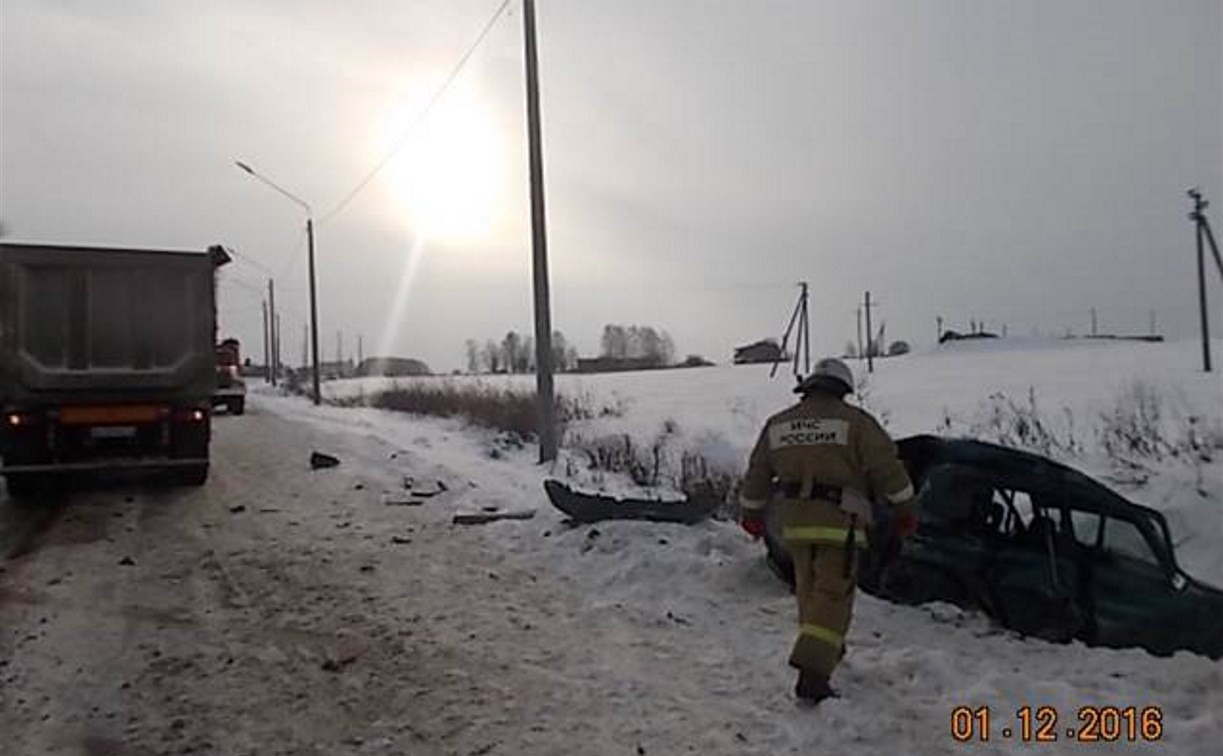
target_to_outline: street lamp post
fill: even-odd
[[[237,167],[305,209],[307,215],[306,226],[308,249],[312,361],[312,398],[315,405],[319,405],[321,396],[320,389],[318,326],[314,244],[313,213],[310,205],[257,172],[245,162],[235,161]]]

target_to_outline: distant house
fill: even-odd
[[[989,339],[996,339],[999,335],[985,331],[981,331],[974,333],[963,334],[953,330],[948,329],[942,333],[939,339],[940,344],[950,341]]]
[[[733,364],[770,363],[789,360],[789,356],[784,353],[780,345],[773,339],[765,339],[746,346],[739,347],[734,350]]]
[[[633,371],[655,369],[664,367],[656,357],[631,358],[597,357],[599,358],[578,358],[577,363],[577,373],[595,373]]]
[[[355,375],[363,377],[370,376],[377,376],[396,377],[430,375],[431,371],[427,364],[419,360],[409,358],[391,357],[371,357],[363,360],[355,369]]]

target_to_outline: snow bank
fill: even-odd
[[[999,407],[1033,408],[1055,437],[1075,444],[1075,451],[1038,449],[1104,480],[1130,499],[1166,512],[1185,569],[1200,579],[1223,586],[1223,506],[1223,455],[1216,449],[1211,463],[1169,458],[1120,469],[1101,452],[1100,432],[1119,405],[1132,404],[1135,391],[1156,397],[1161,411],[1159,425],[1170,438],[1184,433],[1192,416],[1202,434],[1223,436],[1223,384],[1218,376],[1200,371],[1200,342],[1151,343],[1107,340],[1018,338],[950,343],[930,351],[875,361],[875,372],[867,375],[865,363],[852,364],[862,383],[859,400],[881,418],[895,438],[922,432],[990,438],[990,424]],[[602,438],[627,436],[644,451],[659,443],[673,470],[684,451],[699,454],[717,471],[738,474],[765,418],[794,401],[792,376],[782,364],[770,380],[771,364],[618,373],[557,375],[557,392],[588,397],[593,406],[621,406],[622,415],[575,422],[565,432],[570,446],[593,443]],[[351,379],[323,384],[326,397],[350,398],[409,381],[446,381],[534,392],[532,375]],[[614,476],[584,474],[586,460],[581,454],[565,455],[555,472],[615,495],[641,495],[641,488]],[[1223,355],[1223,339],[1214,346]]]
[[[411,417],[365,409],[315,408],[304,401],[262,395],[259,406],[355,436],[373,436],[426,462],[479,492],[479,503],[539,509],[535,521],[497,523],[482,530],[485,547],[515,567],[575,597],[579,611],[540,637],[553,646],[532,656],[532,664],[564,664],[565,680],[607,703],[595,722],[574,722],[574,712],[541,712],[540,752],[606,752],[607,742],[591,750],[590,730],[651,753],[775,753],[944,754],[968,748],[981,753],[1077,752],[1111,745],[1074,745],[1063,740],[1082,706],[1161,707],[1163,728],[1158,742],[1115,743],[1124,752],[1214,754],[1223,738],[1223,664],[1185,653],[1161,659],[1139,650],[1094,649],[1025,639],[991,625],[985,617],[944,604],[903,608],[860,594],[847,657],[834,680],[843,696],[811,711],[793,703],[792,672],[784,664],[793,633],[793,600],[762,563],[761,550],[730,523],[709,521],[692,527],[619,521],[568,529],[542,495],[541,482],[567,465],[537,466],[534,447],[506,445],[496,434],[451,420]],[[1041,402],[1087,416],[1110,405],[1116,388],[1138,378],[1183,398],[1186,408],[1217,420],[1223,412],[1217,379],[1195,372],[1193,344],[1086,344],[1076,349],[1059,343],[1050,348],[951,350],[883,361],[867,386],[871,406],[887,415],[894,433],[932,432],[947,413],[969,421],[992,392],[1022,395],[1032,386]],[[653,435],[664,420],[673,420],[687,440],[727,465],[740,465],[762,419],[791,400],[786,383],[767,381],[767,366],[596,376],[561,376],[560,387],[626,399],[626,414],[589,423],[584,432]],[[1192,574],[1223,584],[1219,554],[1222,495],[1218,463],[1204,470],[1179,461],[1164,461],[1124,485],[1131,497],[1166,511]],[[1018,731],[1016,712],[1022,706],[1052,706],[1058,713],[1059,743],[1034,745],[1000,735],[1004,725]],[[990,707],[995,729],[989,743],[956,744],[950,736],[950,716],[959,707]],[[459,496],[451,505],[460,510],[476,500]],[[594,648],[585,639],[595,626],[601,640]],[[529,388],[528,378],[495,378]]]

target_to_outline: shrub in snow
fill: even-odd
[[[1060,428],[1045,418],[1038,406],[1035,389],[1030,386],[1026,403],[1018,403],[1001,392],[991,394],[988,398],[984,412],[969,429],[969,435],[990,440],[1002,445],[1036,452],[1048,457],[1055,458],[1072,456],[1079,451],[1079,446],[1074,437],[1073,414],[1067,407],[1062,409],[1067,421],[1065,428]]]
[[[1082,429],[1084,441],[1076,435],[1075,416],[1069,408],[1063,406],[1061,422],[1048,417],[1038,405],[1034,388],[1029,388],[1026,402],[1017,402],[1002,392],[991,394],[969,422],[958,421],[946,412],[936,431],[941,435],[967,435],[1011,447],[1035,452],[1054,459],[1094,456],[1103,457],[1111,465],[1134,471],[1145,470],[1156,464],[1171,460],[1190,464],[1201,478],[1203,467],[1223,455],[1223,422],[1209,419],[1171,400],[1150,384],[1136,380],[1115,396],[1107,409],[1096,413],[1090,426]]]
[[[596,485],[606,484],[605,475],[622,475],[635,485],[646,488],[664,488],[679,491],[690,497],[714,496],[724,503],[732,501],[731,493],[737,482],[739,469],[712,463],[701,451],[682,447],[683,441],[678,423],[671,418],[662,422],[658,433],[650,442],[641,443],[628,434],[612,434],[589,438],[574,433],[567,437],[565,445],[568,450],[581,456],[586,462],[585,471]],[[566,466],[569,477],[579,477],[571,459]],[[714,516],[731,514],[726,504]]]
[[[1134,381],[1118,396],[1110,409],[1100,414],[1097,436],[1098,442],[1111,459],[1136,466],[1149,462],[1160,462],[1170,458],[1182,460],[1194,466],[1209,463],[1223,450],[1223,423],[1210,421],[1191,411],[1180,411],[1155,388],[1141,381]]]
[[[343,407],[365,406],[379,409],[440,417],[460,417],[476,425],[512,434],[522,439],[535,438],[537,420],[535,393],[465,381],[422,381],[394,382],[391,387],[368,395],[361,388],[355,396],[327,399],[329,405]],[[589,393],[570,396],[557,393],[554,399],[556,418],[562,426],[577,420],[586,420],[598,417],[618,417],[624,413],[623,400],[598,406]]]

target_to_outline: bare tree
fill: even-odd
[[[501,349],[495,342],[488,340],[483,349],[482,357],[485,365],[490,373],[497,373],[502,363],[501,358]]]
[[[674,364],[676,357],[676,348],[673,340],[669,333],[664,330],[661,334],[661,350],[660,354],[663,366]]]
[[[467,372],[473,374],[479,372],[480,366],[480,357],[479,348],[477,342],[472,339],[468,339],[465,343]]]
[[[532,337],[526,336],[523,340],[522,346],[520,347],[519,358],[516,364],[516,372],[525,373],[534,372],[536,366],[534,342]]]
[[[552,357],[554,369],[559,372],[563,372],[569,369],[567,362],[567,349],[568,345],[562,332],[558,331],[553,331],[551,340],[553,356]]]
[[[611,358],[622,359],[628,356],[628,334],[623,326],[608,324],[604,328],[601,340],[602,356]]]
[[[502,341],[502,359],[506,372],[521,372],[520,367],[522,360],[521,354],[522,346],[522,337],[513,330],[507,333]]]

